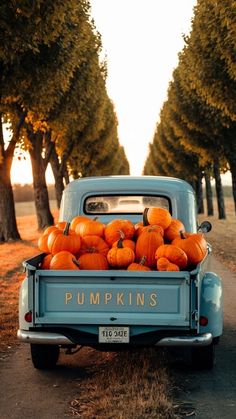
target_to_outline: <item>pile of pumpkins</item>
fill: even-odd
[[[130,220],[120,219],[115,219],[106,224],[104,224],[96,218],[92,219],[86,216],[78,215],[69,223],[62,221],[55,226],[51,226],[46,229],[38,240],[38,246],[40,251],[46,254],[41,264],[41,269],[64,270],[95,270],[120,269],[148,271],[152,270],[165,271],[177,271],[189,269],[203,260],[207,252],[207,242],[202,233],[187,233],[183,224],[180,220],[172,218],[170,213],[167,209],[160,207],[145,208],[143,215],[143,221],[133,224]]]

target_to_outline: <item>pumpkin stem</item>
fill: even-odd
[[[184,236],[184,231],[182,230],[180,230],[180,233],[179,231],[181,239],[186,239],[185,234]]]
[[[87,248],[88,253],[96,253],[97,251],[95,247],[93,246],[91,246]]]
[[[143,226],[148,226],[149,224],[147,217],[147,215],[149,208],[145,208],[143,214]]]
[[[117,244],[117,248],[123,248],[124,247],[123,244],[123,238],[122,237],[118,240]]]
[[[64,235],[68,236],[69,234],[70,222],[67,222],[63,231],[63,235]]]
[[[142,256],[139,263],[140,265],[144,265],[147,258],[145,257],[147,256]]]
[[[120,237],[123,241],[125,239],[125,235],[123,231],[122,230],[118,230],[119,235],[120,233]]]
[[[80,265],[78,261],[74,258],[73,257],[72,262],[78,267],[80,267]]]

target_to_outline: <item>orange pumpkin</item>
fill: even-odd
[[[71,222],[70,228],[75,231],[78,224],[82,223],[80,222],[90,221],[90,218],[86,216],[81,215],[77,215],[79,216],[74,217]]]
[[[184,250],[187,255],[189,265],[194,265],[200,263],[203,259],[207,253],[208,247],[207,242],[204,237],[203,234],[199,233],[185,233],[181,232],[180,237],[173,240],[172,244],[177,246]]]
[[[184,250],[180,248],[175,245],[169,244],[165,244],[161,246],[156,250],[155,257],[157,260],[163,257],[168,259],[171,263],[173,263],[177,265],[182,269],[186,267],[188,263],[188,258]]]
[[[58,229],[50,233],[49,237],[48,238],[48,246],[49,252],[53,254],[54,255],[59,252],[65,250],[71,252],[72,254],[76,254],[79,252],[81,244],[81,238],[72,231],[70,229],[69,231],[70,223],[67,223],[66,227],[63,231]]]
[[[48,235],[53,231],[57,230],[58,227],[56,226],[50,226],[46,227],[47,228],[43,231],[43,235]]]
[[[40,268],[46,270],[46,269],[50,269],[50,263],[52,259],[53,255],[51,254],[49,254],[45,256],[41,264]]]
[[[136,238],[140,235],[143,230],[143,227],[150,225],[147,219],[147,214],[148,208],[145,208],[143,214],[143,220],[139,222],[134,225],[135,229],[135,236]]]
[[[135,253],[135,247],[136,245],[134,241],[130,239],[125,239],[125,236],[123,232],[121,230],[120,232],[120,238],[122,241],[123,247],[130,247]],[[119,242],[119,240],[118,240],[112,244],[112,247],[117,247]]]
[[[50,252],[48,248],[48,238],[49,234],[43,234],[39,237],[38,242],[38,247],[40,251],[49,254],[47,253],[51,253]]]
[[[50,226],[46,228],[41,236],[39,237],[38,242],[38,247],[40,251],[46,253],[50,253],[48,246],[48,238],[50,233],[57,230],[57,227],[55,226]]]
[[[124,232],[125,239],[131,239],[134,237],[135,229],[133,223],[129,220],[119,219],[115,219],[111,221],[106,225],[104,233],[105,239],[109,246],[113,246],[111,245],[116,241],[120,239],[120,231]]]
[[[78,262],[80,269],[85,270],[106,270],[109,268],[107,260],[107,258],[103,255],[99,253],[85,253],[79,257]]]
[[[97,220],[97,217],[92,220],[91,219],[88,221],[86,220],[78,224],[77,225],[75,229],[76,234],[78,234],[82,237],[89,235],[96,235],[100,237],[103,237],[104,233],[105,225],[101,222]]]
[[[135,258],[135,254],[133,250],[129,247],[124,247],[122,243],[122,239],[119,239],[117,246],[112,247],[109,251],[107,255],[107,259],[109,264],[112,268],[119,268],[117,269],[123,268],[127,268],[130,264],[134,262]]]
[[[81,255],[87,253],[99,253],[105,256],[106,256],[109,250],[109,247],[103,238],[100,237],[95,235],[89,235],[83,237],[81,243],[81,247],[79,251],[79,255]]]
[[[164,239],[165,241],[170,243],[177,237],[179,237],[180,233],[180,231],[185,231],[185,228],[183,224],[180,220],[172,218],[170,225],[165,229],[164,234]]]
[[[145,261],[146,261],[146,257],[144,256],[143,256],[140,261],[139,263],[134,262],[129,265],[127,269],[127,270],[132,271],[151,271],[151,269],[147,266],[144,265]]]
[[[135,231],[134,237],[137,238],[141,233],[144,226],[143,221],[140,221],[138,222],[134,225]]]
[[[146,257],[145,266],[147,266],[151,268],[155,268],[156,264],[155,253],[158,247],[164,244],[164,242],[163,238],[160,233],[155,231],[155,230],[156,229],[151,226],[150,225],[148,229],[143,231],[138,238],[136,244],[136,260],[139,262],[144,255]]]
[[[63,250],[54,255],[51,260],[50,265],[50,269],[53,270],[79,270],[79,267],[76,259],[74,255],[68,251],[64,250]]]
[[[60,230],[64,230],[66,226],[67,222],[65,221],[59,221],[56,225],[56,227],[60,229]]]
[[[171,216],[170,212],[166,209],[161,207],[151,207],[146,210],[147,222],[152,225],[157,225],[161,226],[164,230],[170,225],[171,221]]]
[[[171,263],[167,258],[163,257],[161,257],[161,258],[157,260],[157,270],[160,271],[178,271],[180,270],[178,266],[178,265]]]
[[[132,249],[135,253],[135,247],[136,245],[134,241],[130,239],[126,239],[122,240],[122,242],[124,247],[128,247]],[[117,241],[113,243],[112,246],[113,247],[117,247],[118,245],[118,241]]]
[[[161,234],[162,238],[164,235],[164,231],[163,227],[162,227],[159,225],[152,225],[151,228],[152,226],[152,231],[159,232],[157,233]],[[140,234],[146,230],[148,230],[150,227],[150,225],[146,226],[143,226],[141,230]]]

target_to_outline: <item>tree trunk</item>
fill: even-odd
[[[4,143],[2,121],[2,116],[0,113],[0,242],[5,242],[11,240],[17,240],[21,239],[19,232],[17,227],[13,193],[10,174],[11,168],[15,147],[24,118],[20,119],[16,131],[13,135],[10,141],[6,150],[5,151]]]
[[[57,205],[57,206],[59,210],[61,202],[62,194],[64,189],[63,176],[60,169],[60,164],[57,153],[56,154],[55,145],[50,156],[50,162],[55,181],[55,189]]]
[[[205,173],[205,180],[206,194],[207,210],[207,214],[208,216],[212,216],[214,214],[213,203],[213,197],[212,188],[211,184],[210,177],[209,175]]]
[[[216,194],[217,198],[218,212],[218,218],[221,219],[226,219],[225,206],[224,201],[224,197],[222,185],[220,172],[219,163],[218,161],[214,161],[213,168],[214,175],[215,181]]]
[[[11,240],[20,240],[21,238],[17,228],[16,218],[13,193],[10,176],[10,171],[11,165],[10,167],[4,159],[0,165],[0,242],[5,242]]]
[[[202,179],[202,175],[200,175],[197,180],[196,183],[196,188],[197,204],[197,208],[198,214],[200,214],[204,213],[204,207],[203,196]]]
[[[63,176],[65,180],[66,185],[68,185],[70,181],[69,176],[69,175],[67,167],[64,167],[63,174]]]
[[[31,143],[30,151],[29,149],[32,167],[33,180],[34,194],[36,213],[38,222],[38,229],[41,230],[46,227],[54,224],[54,220],[50,210],[48,193],[45,174],[46,166],[44,160],[42,156],[43,141],[43,137],[42,133],[37,133],[27,132]]]
[[[236,159],[231,159],[230,157],[230,161],[228,158],[229,166],[230,164],[230,169],[232,180],[232,190],[234,202],[235,210],[235,214],[236,212]]]

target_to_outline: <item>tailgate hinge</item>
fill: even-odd
[[[193,310],[195,311],[192,311],[191,316],[192,314],[192,320],[196,321],[197,323],[199,319],[198,311],[197,310]]]
[[[199,286],[199,277],[198,276],[194,279],[194,283],[197,289]]]

